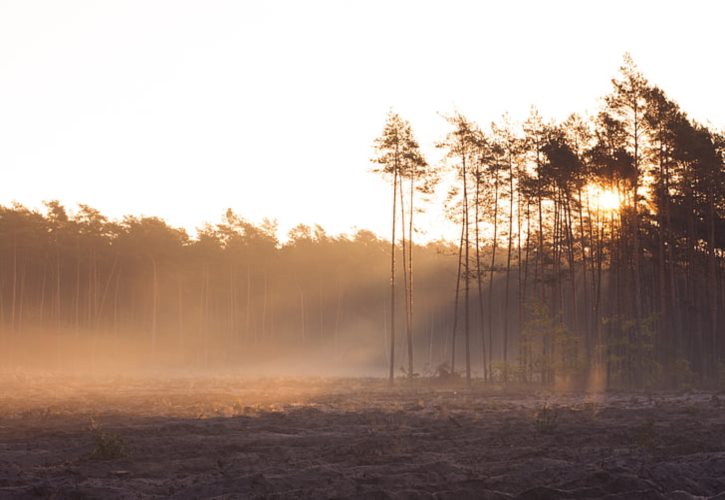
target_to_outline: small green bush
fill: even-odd
[[[126,443],[124,438],[118,434],[114,433],[109,433],[99,430],[95,430],[94,435],[95,447],[90,456],[90,458],[98,460],[111,460],[125,457],[127,448]]]
[[[544,405],[537,410],[534,416],[534,427],[537,432],[541,434],[552,434],[556,431],[558,424],[559,412],[557,408]]]

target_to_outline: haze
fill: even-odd
[[[0,1],[0,498],[432,498],[559,499],[582,498],[725,498],[725,145],[725,2],[585,1],[454,2],[392,1]]]
[[[130,213],[154,215],[192,231],[206,221],[216,222],[228,208],[257,223],[266,217],[279,219],[281,237],[296,223],[319,224],[334,234],[364,227],[386,236],[389,232],[389,199],[384,181],[369,173],[373,139],[381,132],[385,115],[391,107],[411,121],[428,160],[435,164],[439,155],[431,146],[446,134],[446,123],[438,114],[460,109],[484,125],[508,111],[514,120],[523,120],[534,103],[545,118],[564,119],[571,111],[596,113],[626,50],[630,52],[650,81],[663,87],[695,120],[712,123],[717,130],[725,126],[725,66],[723,62],[725,3],[717,1],[681,2],[445,2],[331,2],[223,2],[203,3],[183,1],[92,2],[8,1],[0,3],[0,130],[1,204],[17,201],[37,209],[43,200],[58,199],[68,207],[84,202],[115,218]],[[454,235],[437,206],[419,224],[428,239]]]

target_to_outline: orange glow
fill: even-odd
[[[595,184],[590,184],[587,188],[591,202],[593,207],[601,211],[609,212],[618,210],[621,204],[621,199],[620,195],[617,191]]]

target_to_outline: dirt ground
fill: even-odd
[[[90,382],[68,377],[9,374],[0,377],[0,498],[438,498],[442,499],[655,498],[725,498],[725,411],[725,396],[709,393],[598,394],[516,393],[494,388],[444,386],[420,381],[388,387],[384,381],[359,379],[243,379],[234,377],[107,379]]]

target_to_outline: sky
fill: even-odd
[[[371,172],[372,145],[391,108],[409,120],[430,164],[438,164],[440,154],[433,146],[448,130],[442,115],[457,110],[485,127],[507,111],[514,121],[523,121],[534,104],[545,118],[563,119],[572,112],[596,114],[627,51],[648,79],[663,88],[693,118],[721,130],[725,128],[725,1],[428,1],[367,0],[363,1],[196,1],[174,0],[108,1],[0,0],[0,205],[15,201],[39,210],[44,200],[58,199],[70,208],[84,202],[117,219],[125,214],[159,216],[192,232],[206,222],[218,222],[228,207],[255,224],[267,217],[278,221],[282,237],[295,224],[320,224],[332,235],[363,229],[389,234],[391,197],[387,183]],[[434,207],[420,220],[423,238],[433,239],[450,234],[441,211]]]

